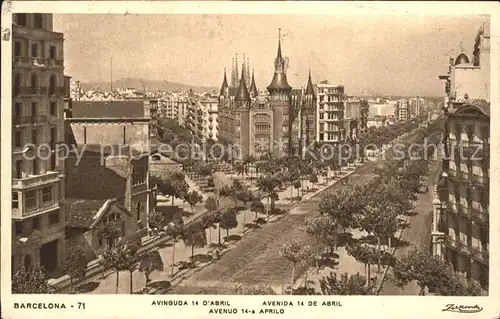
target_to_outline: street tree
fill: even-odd
[[[305,231],[315,236],[316,240],[316,268],[319,268],[318,261],[319,255],[319,250],[320,242],[322,242],[331,248],[332,246],[336,244],[336,226],[334,222],[329,215],[322,215],[316,212],[316,214],[305,219],[304,228]]]
[[[180,172],[173,172],[164,177],[155,177],[154,179],[157,183],[158,191],[165,195],[171,196],[172,200],[172,206],[174,206],[174,199],[177,198],[183,199],[185,194],[188,192],[189,186],[185,180],[185,176]]]
[[[316,183],[318,183],[318,177],[316,173],[314,172],[312,172],[310,176],[310,177],[309,181],[312,185],[314,189]]]
[[[241,163],[237,163],[233,166],[238,176],[241,175],[244,180],[244,178],[245,166]]]
[[[270,206],[274,208],[274,201],[275,201],[277,197],[279,200],[279,194],[278,196],[277,189],[279,188],[280,184],[279,180],[270,175],[265,176],[267,177],[260,177],[257,181],[257,185],[260,191],[262,191],[265,195],[266,193],[267,203],[267,214],[269,214]]]
[[[189,204],[191,208],[191,211],[194,215],[194,211],[193,209],[195,205],[202,202],[203,201],[203,197],[201,194],[194,190],[187,192],[184,197],[184,200]]]
[[[163,271],[164,267],[164,263],[158,250],[153,250],[141,255],[139,263],[138,270],[144,273],[146,281],[146,286],[147,288],[151,280],[150,276],[153,271]]]
[[[163,212],[162,212],[155,209],[148,215],[148,220],[149,228],[153,235],[161,235],[163,232],[166,225],[165,222],[165,218]]]
[[[358,244],[347,245],[346,248],[347,253],[358,261],[364,264],[365,268],[366,285],[369,286],[371,285],[371,267],[377,260],[380,252],[373,247],[365,244],[360,244],[356,243]]]
[[[48,285],[48,279],[44,269],[41,267],[36,266],[32,266],[28,268],[22,268],[17,271],[13,274],[11,283],[12,285],[12,294],[49,294],[55,292],[52,286]]]
[[[450,271],[449,267],[440,257],[431,255],[433,254],[424,250],[416,249],[412,249],[402,258],[396,261],[393,271],[396,282],[401,288],[410,282],[416,281],[420,288],[419,295],[425,295],[425,288],[445,291],[445,287],[449,287],[451,282],[450,277]]]
[[[236,209],[227,209],[223,210],[221,215],[220,218],[220,226],[221,228],[226,230],[227,234],[226,239],[226,241],[229,241],[229,230],[237,227],[238,225],[236,213]]]
[[[66,247],[64,259],[61,267],[64,272],[70,276],[70,280],[71,292],[74,293],[74,279],[84,280],[87,266],[87,259],[83,250],[75,244],[76,243],[72,242]]]
[[[357,217],[361,214],[360,208],[363,198],[361,197],[354,197],[357,191],[348,185],[338,185],[340,186],[336,191],[325,194],[320,200],[318,207],[319,214],[329,215],[342,230],[344,234],[347,230],[356,226]]]
[[[254,199],[251,204],[250,210],[254,212],[255,214],[255,220],[259,219],[258,218],[258,215],[259,213],[264,214],[265,210],[265,207],[261,200],[257,199]]]
[[[166,235],[172,238],[172,257],[171,274],[172,278],[174,276],[175,256],[175,246],[178,241],[182,236],[184,228],[184,223],[182,219],[178,219],[169,223],[166,227],[165,230]]]
[[[205,208],[208,212],[205,216],[204,214],[205,225],[207,229],[211,228],[215,228],[216,223],[213,215],[215,211],[216,211],[218,207],[217,205],[217,201],[214,197],[210,196],[206,199],[205,204]],[[209,234],[209,245],[211,244],[212,240],[212,232],[210,229]]]
[[[206,232],[204,226],[201,222],[194,222],[185,228],[182,237],[183,241],[186,246],[191,246],[191,261],[194,262],[194,250],[196,246],[201,248],[207,245]]]
[[[305,246],[300,242],[295,239],[290,242],[284,244],[281,248],[279,253],[281,257],[286,259],[291,262],[292,266],[292,270],[291,287],[293,293],[293,288],[295,281],[295,271],[296,265],[300,262],[304,260],[310,260],[312,255],[313,255],[311,250],[309,246]]]
[[[365,286],[366,278],[358,273],[351,275],[350,277],[348,273],[341,274],[339,278],[336,273],[331,272],[328,276],[324,277],[319,280],[321,289],[323,295],[373,295],[376,293],[373,285]]]

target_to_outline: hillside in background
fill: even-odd
[[[217,92],[220,88],[212,87],[193,86],[174,82],[157,80],[149,80],[137,78],[124,78],[119,80],[113,81],[113,88],[134,88],[138,91],[141,92],[145,90],[150,92],[161,91],[188,91],[191,89],[196,92],[210,92],[215,90]],[[110,82],[80,82],[81,86],[84,91],[93,90],[106,91],[110,90]]]

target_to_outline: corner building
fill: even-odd
[[[442,256],[451,266],[457,280],[467,286],[479,289],[483,295],[488,295],[489,279],[489,234],[490,212],[489,208],[490,156],[490,98],[489,93],[490,75],[490,35],[488,25],[483,25],[477,34],[472,54],[473,58],[472,63],[466,54],[462,53],[455,59],[450,59],[448,74],[439,76],[440,80],[445,80],[445,89],[446,93],[444,110],[446,117],[445,133],[443,139],[445,159],[443,159],[443,171],[437,198],[434,203],[434,214],[432,238],[433,255]]]
[[[267,93],[258,90],[255,81],[254,74],[250,75],[248,62],[241,65],[241,75],[240,77],[237,56],[231,74],[231,85],[228,84],[225,70],[219,97],[218,110],[218,123],[219,141],[233,145],[236,149],[240,160],[249,154],[258,157],[270,152],[278,157],[294,153],[300,148],[299,144],[304,145],[306,139],[314,138],[315,124],[312,118],[314,114],[313,106],[316,99],[313,89],[312,83],[308,83],[306,90],[293,90],[287,81],[286,70],[287,60],[282,56],[281,42],[279,38],[277,54],[274,64],[274,74],[270,83],[267,87]]]
[[[12,272],[35,265],[40,265],[50,274],[60,266],[64,252],[65,230],[65,215],[63,205],[65,190],[63,157],[58,155],[57,144],[64,139],[64,73],[63,34],[53,31],[52,14],[38,14],[18,13],[13,15],[12,108],[12,221]]]

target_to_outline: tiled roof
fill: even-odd
[[[94,221],[94,218],[98,212],[107,200],[103,199],[99,200],[81,199],[71,198],[65,198],[66,218],[66,227],[83,228],[90,228],[90,227]]]
[[[144,100],[121,100],[119,101],[74,101],[72,105],[72,117],[75,118],[144,118]]]

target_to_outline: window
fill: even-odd
[[[32,74],[31,76],[30,87],[34,89],[37,88],[37,78],[35,74]]]
[[[27,15],[24,13],[18,13],[20,14],[16,14],[16,23],[21,26],[26,26],[27,24]]]
[[[51,212],[49,216],[50,224],[53,225],[59,223],[60,220],[59,215],[59,211],[54,211],[56,212]]]
[[[22,222],[15,222],[15,232],[16,236],[18,236],[22,234],[23,232],[23,226]]]
[[[33,169],[32,174],[34,175],[38,175],[39,173],[39,165],[38,158],[35,157],[32,161],[33,163]]]
[[[37,104],[36,102],[32,102],[31,107],[31,116],[33,116],[33,117],[37,115]]]
[[[42,189],[42,202],[44,203],[51,202],[52,200],[52,187],[46,187]]]
[[[32,130],[31,138],[31,142],[36,145],[37,145],[38,140],[37,139],[37,130]]]
[[[31,208],[35,207],[36,205],[36,192],[34,191],[30,191],[26,192],[26,207]]]
[[[50,77],[49,84],[49,93],[50,95],[54,95],[56,92],[56,79],[55,75],[51,75]]]
[[[53,116],[57,116],[57,102],[51,102],[50,105],[50,114]]]
[[[33,229],[35,229],[39,230],[40,228],[40,217],[38,216],[36,217],[34,217],[33,220]]]
[[[17,179],[21,179],[22,177],[22,160],[17,160],[15,166],[15,178]]]
[[[137,220],[138,221],[142,220],[141,219],[142,206],[142,202],[138,201],[140,202],[137,202],[136,206]]]
[[[324,119],[324,113],[320,113],[319,115],[319,119],[321,120]]]
[[[17,147],[21,147],[22,145],[22,132],[20,131],[15,131],[14,136],[14,146]]]
[[[56,48],[55,46],[51,46],[50,49],[50,59],[56,59]]]
[[[57,128],[51,128],[50,131],[50,138],[51,148],[57,141]]]
[[[17,41],[15,41],[14,44],[14,55],[15,57],[19,57],[22,56],[22,46],[21,42]]]
[[[21,112],[22,104],[18,102],[16,102],[14,106],[14,118],[16,118],[16,120],[21,116]]]
[[[38,43],[32,43],[31,46],[31,57],[35,57],[35,58],[39,57]]]
[[[38,29],[43,29],[43,15],[41,14],[34,14],[34,27]]]
[[[19,196],[18,192],[13,192],[12,195],[12,208],[18,208],[19,206]]]

